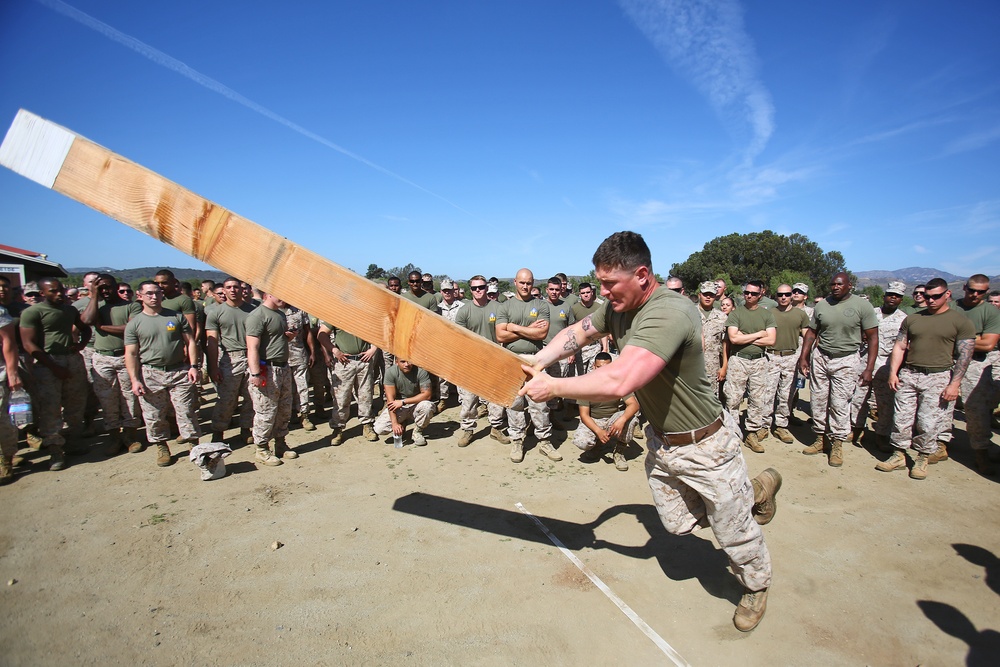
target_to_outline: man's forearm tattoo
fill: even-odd
[[[581,348],[574,333],[570,327],[564,330],[567,339],[563,346],[563,350],[574,353]]]
[[[587,315],[581,322],[581,326],[583,331],[588,332],[593,328],[590,315]]]
[[[961,340],[956,342],[956,347],[957,355],[951,376],[952,382],[959,382],[963,379],[973,355],[975,343],[974,339]]]

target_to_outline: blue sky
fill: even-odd
[[[642,232],[653,251],[655,269],[662,273],[716,236],[765,230],[805,234],[826,250],[841,250],[851,271],[927,266],[962,275],[1000,270],[1000,3],[984,2],[698,2],[527,0],[408,2],[190,2],[186,0],[6,0],[0,4],[0,127],[7,128],[20,107],[48,118],[362,274],[372,261],[385,268],[412,262],[436,274],[509,276],[525,265],[540,279],[558,271],[587,274],[591,253],[605,236],[622,228]],[[42,251],[65,266],[204,266],[189,257],[6,170],[0,170],[0,243]]]

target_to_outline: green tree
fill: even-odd
[[[809,294],[815,294],[815,286],[810,276],[804,273],[785,269],[771,278],[769,284],[771,297],[776,293],[778,286],[782,284],[793,285],[797,283],[805,283],[809,288]]]
[[[882,305],[884,298],[884,289],[879,285],[871,285],[861,289],[861,294],[868,295],[869,299],[873,306],[878,307]]]
[[[384,269],[380,268],[377,264],[373,263],[368,266],[366,274],[366,278],[370,280],[378,280],[386,277],[386,273]]]
[[[672,266],[670,274],[681,278],[688,291],[696,290],[701,281],[714,279],[725,274],[730,276],[733,284],[743,284],[750,280],[759,280],[767,284],[784,270],[808,276],[810,285],[822,286],[825,294],[831,277],[838,272],[846,270],[844,257],[837,251],[825,252],[814,242],[799,233],[786,236],[767,231],[746,234],[735,233],[716,238],[706,243],[702,250],[694,253],[683,262]]]

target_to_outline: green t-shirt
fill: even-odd
[[[560,299],[565,303],[568,308],[572,309],[574,305],[580,302],[579,296],[572,292]]]
[[[188,362],[183,334],[192,334],[189,326],[182,314],[165,309],[154,316],[141,312],[131,318],[125,328],[124,337],[125,346],[138,344],[140,363],[161,367],[177,366]]]
[[[538,321],[549,321],[549,309],[545,302],[538,299],[532,299],[524,301],[516,297],[504,302],[497,312],[497,324],[508,323],[527,327]],[[520,338],[510,343],[504,344],[504,347],[518,354],[533,354],[541,350],[543,346],[543,341],[533,341]]]
[[[347,355],[359,355],[370,349],[371,345],[362,339],[342,329],[337,328],[325,321],[319,321],[319,325],[327,327],[331,332],[331,344],[343,353]]]
[[[115,301],[101,304],[98,309],[98,317],[101,325],[114,326],[125,326],[129,320],[130,303],[121,301]],[[125,346],[123,336],[105,333],[101,331],[99,327],[93,327],[94,350],[100,352],[116,352],[124,350]]]
[[[497,313],[501,308],[497,302],[489,301],[483,306],[478,306],[470,299],[459,310],[455,319],[456,324],[496,343],[495,326],[497,319]]]
[[[255,309],[250,303],[245,302],[238,307],[227,304],[219,304],[208,311],[206,322],[206,331],[218,331],[220,345],[223,350],[246,352],[246,320]]]
[[[566,301],[559,301],[556,305],[546,300],[545,302],[549,309],[549,329],[543,344],[547,344],[553,340],[557,334],[576,321],[573,315],[571,306]]]
[[[797,350],[802,329],[809,327],[809,316],[801,309],[792,307],[783,313],[778,307],[767,311],[773,315],[777,329],[776,341],[771,349],[779,351]]]
[[[740,332],[747,334],[754,333],[776,327],[775,319],[770,310],[759,306],[751,311],[744,306],[738,306],[727,316],[726,328],[736,326]],[[730,356],[740,352],[748,354],[763,354],[764,348],[752,343],[743,345],[731,344],[730,349]]]
[[[428,309],[436,312],[438,301],[434,294],[428,292],[424,292],[418,297],[409,292],[401,294],[402,297]]]
[[[429,374],[421,368],[412,365],[410,373],[404,373],[397,365],[393,364],[385,371],[384,382],[385,386],[393,386],[396,390],[396,399],[403,399],[415,396],[425,389],[430,388],[432,383]]]
[[[74,302],[71,304],[82,314],[91,301],[90,297],[82,297]],[[93,334],[88,342],[86,347],[93,349],[95,349],[95,337]]]
[[[644,415],[655,428],[671,433],[695,430],[711,424],[721,415],[722,407],[707,379],[702,349],[700,316],[695,307],[686,297],[664,288],[657,288],[643,305],[632,311],[616,314],[609,303],[592,315],[592,322],[598,331],[610,333],[619,350],[631,345],[650,351],[665,361],[666,365],[660,373],[635,393]]]
[[[766,296],[762,296],[758,303],[759,307],[769,310],[777,308],[778,304],[776,301]]]
[[[196,313],[196,309],[192,298],[182,293],[180,293],[173,297],[162,299],[161,306],[166,310],[172,310],[184,315]]]
[[[624,410],[624,406],[625,400],[634,394],[630,394],[624,398],[610,401],[596,402],[581,400],[577,401],[580,406],[586,406],[590,408],[590,416],[594,419],[603,419],[611,417],[620,410]]]
[[[288,363],[288,343],[284,334],[287,328],[287,322],[284,313],[261,305],[248,316],[245,323],[246,335],[257,337],[259,341],[259,351],[260,359],[277,363]]]
[[[953,364],[956,340],[975,339],[976,334],[973,324],[961,311],[951,308],[947,311],[933,315],[925,310],[906,317],[901,326],[900,333],[908,337],[908,348],[905,362],[914,366],[936,368],[950,368]]]
[[[575,321],[580,321],[589,315],[597,311],[605,304],[604,300],[595,298],[595,299],[589,307],[584,306],[582,301],[573,304],[571,308]]]
[[[952,307],[963,313],[968,318],[972,321],[977,336],[984,334],[995,334],[1000,333],[1000,310],[984,301],[977,306],[970,308],[965,307],[961,299],[952,303]]]
[[[856,295],[850,295],[838,302],[832,302],[829,297],[816,303],[810,325],[817,335],[819,349],[826,354],[835,357],[858,352],[862,343],[863,331],[879,327],[873,306],[867,301]]]
[[[42,347],[46,353],[62,355],[70,354],[73,341],[72,333],[73,327],[79,316],[79,311],[71,305],[65,304],[58,306],[50,304],[47,300],[29,307],[21,313],[20,322],[20,327],[36,329],[36,341],[40,332],[42,337]]]

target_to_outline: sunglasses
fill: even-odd
[[[746,296],[759,296],[761,292],[756,292],[746,291],[746,290],[742,293]]]
[[[485,285],[472,285],[471,284],[470,289],[476,291],[484,290],[488,287]]]
[[[795,294],[806,294],[806,292],[797,289],[793,289],[792,293]]]
[[[408,283],[411,284],[422,284],[423,281],[419,280],[408,280]]]
[[[926,292],[920,291],[916,291],[912,293],[914,297],[919,296],[925,296],[926,294]]]
[[[119,289],[118,292],[123,294],[126,293],[130,293],[133,291],[129,289]]]
[[[968,292],[977,295],[981,295],[987,293],[989,290],[989,288],[983,289],[974,289],[966,286],[965,289]]]
[[[789,297],[793,294],[790,292],[780,292],[776,293],[776,296],[780,298],[783,297]]]
[[[924,293],[925,298],[929,300],[936,300],[942,298],[947,292],[947,290],[943,291],[943,292],[935,294],[928,293]]]

